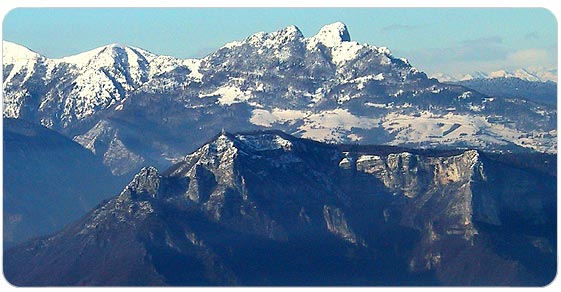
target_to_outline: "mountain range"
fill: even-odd
[[[73,56],[53,60],[17,44],[3,41],[4,207],[4,276],[16,286],[233,286],[326,286],[337,285],[420,286],[425,285],[544,286],[555,278],[557,261],[556,190],[557,117],[555,101],[532,85],[511,77],[488,79],[482,83],[445,83],[430,77],[386,48],[354,42],[345,24],[339,22],[323,26],[317,34],[306,38],[295,25],[273,32],[259,32],[241,40],[229,43],[202,59],[184,59],[159,55],[134,47],[114,43]]]
[[[86,215],[55,234],[29,241],[4,252],[4,274],[12,284],[20,286],[145,286],[149,285],[198,286],[212,285],[273,286],[395,285],[418,286],[425,285],[542,286],[552,281],[556,273],[556,178],[548,169],[555,171],[556,156],[535,153],[517,161],[515,154],[487,154],[474,150],[437,151],[433,150],[410,150],[387,146],[334,145],[293,137],[277,131],[232,134],[223,132],[162,173],[153,167],[143,168],[119,194],[100,204]]]
[[[431,75],[432,78],[436,78],[441,82],[454,82],[471,80],[476,79],[510,78],[515,78],[532,82],[552,82],[557,83],[557,68],[532,67],[532,68],[509,70],[498,70],[489,72],[477,71],[463,75],[452,75],[444,73],[436,73]]]
[[[315,36],[305,37],[295,25],[271,33],[259,32],[244,40],[231,42],[202,59],[181,59],[157,55],[138,48],[113,44],[73,56],[52,60],[16,44],[3,41],[4,83],[4,117],[16,118],[43,125],[71,138],[91,151],[116,175],[130,175],[149,164],[164,169],[209,139],[223,128],[232,132],[248,130],[278,129],[297,136],[333,143],[383,144],[427,148],[476,148],[487,151],[541,152],[556,153],[556,107],[519,98],[492,97],[460,85],[444,84],[413,67],[406,59],[394,57],[387,48],[353,42],[345,24],[339,22],[324,26]]]
[[[453,83],[456,84],[468,87],[490,96],[497,96],[511,98],[523,98],[537,102],[554,106],[557,106],[557,83],[549,81],[545,82],[533,81],[529,81],[517,78],[505,77],[497,77],[499,78],[479,79],[474,79],[455,82]]]

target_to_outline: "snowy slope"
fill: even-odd
[[[22,107],[26,99],[30,98],[30,94],[25,85],[29,84],[31,79],[36,73],[37,68],[45,61],[45,58],[27,48],[7,41],[3,41],[2,45],[3,75],[3,87],[4,117],[18,117],[20,108]]]
[[[47,59],[20,46],[4,41],[3,61],[8,73],[4,78],[3,86],[6,94],[4,116],[15,118],[30,114],[23,112],[22,104],[26,97],[41,99],[33,110],[40,123],[48,127],[57,129],[71,127],[73,123],[93,116],[99,112],[111,108],[116,108],[128,95],[155,76],[172,70],[184,64],[193,64],[191,60],[182,60],[165,56],[158,56],[141,49],[115,44],[108,45],[75,55],[58,59]]]

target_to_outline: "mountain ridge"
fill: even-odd
[[[295,25],[271,33],[261,32],[228,44],[201,59],[181,59],[152,55],[138,49],[110,45],[90,52],[87,56],[104,51],[104,57],[80,69],[75,65],[46,60],[29,65],[6,64],[4,87],[4,116],[21,118],[56,130],[77,141],[103,158],[116,176],[127,174],[140,165],[153,164],[163,168],[180,158],[185,150],[182,145],[199,145],[226,125],[229,131],[277,129],[302,137],[337,143],[383,144],[430,148],[439,147],[476,147],[483,150],[502,152],[556,152],[556,109],[550,106],[514,98],[489,97],[464,86],[440,83],[411,65],[406,59],[393,56],[388,48],[353,42],[344,23],[336,23],[324,26],[315,36],[305,38]],[[190,136],[180,134],[178,129],[190,129]],[[98,150],[92,141],[102,141]]]
[[[488,159],[478,151],[468,150],[455,154],[427,156],[385,149],[362,152],[343,152],[334,145],[298,138],[275,131],[232,134],[224,131],[185,157],[182,162],[163,172],[151,167],[143,168],[121,192],[57,234],[28,242],[5,253],[5,276],[15,285],[31,286],[52,285],[120,286],[155,285],[189,286],[196,285],[305,286],[344,285],[437,285],[532,286],[546,284],[555,275],[554,222],[555,178],[525,169],[518,169]],[[504,240],[515,240],[516,246],[504,246]],[[462,275],[454,271],[467,265]]]
[[[477,71],[463,75],[452,75],[440,72],[432,74],[431,77],[437,79],[442,82],[458,82],[479,79],[508,78],[516,78],[532,82],[552,82],[557,83],[557,69],[551,68],[532,67],[530,68],[521,68],[513,70],[508,70],[502,69],[489,72]]]

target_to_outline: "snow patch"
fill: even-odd
[[[359,117],[352,114],[346,109],[335,109],[312,114],[304,119],[304,125],[300,126],[299,129],[303,138],[308,138],[320,141],[339,142],[345,141],[347,136],[346,132],[354,128],[371,129],[379,126],[380,119]]]
[[[333,64],[334,63],[339,65],[347,61],[353,60],[358,56],[358,52],[365,47],[355,42],[343,42],[335,46],[333,46],[331,50]]]
[[[22,62],[26,62],[29,60],[36,60],[42,57],[40,55],[25,47],[8,41],[2,41],[2,60],[3,64],[12,64]]]
[[[394,145],[401,145],[411,143],[417,143],[426,146],[438,146],[446,144],[462,143],[468,145],[484,148],[490,145],[506,145],[510,143],[544,152],[556,153],[556,143],[551,143],[551,138],[556,136],[556,132],[550,136],[533,132],[525,133],[515,129],[515,125],[511,122],[492,122],[498,118],[479,115],[464,115],[450,112],[444,115],[435,114],[424,110],[415,116],[396,113],[390,113],[383,118],[382,127],[396,138],[389,144]]]
[[[310,114],[309,112],[301,111],[297,110],[283,109],[273,109],[272,111],[268,111],[263,109],[254,109],[252,112],[252,117],[250,118],[250,122],[255,125],[267,127],[272,127],[273,124],[282,123],[292,122],[293,123],[298,120],[302,119]]]
[[[354,79],[349,80],[348,82],[353,83],[357,83],[357,89],[362,90],[367,82],[372,81],[380,81],[384,80],[384,76],[383,73],[380,73],[375,75],[373,74],[368,75],[359,77]]]
[[[221,48],[226,48],[230,49],[232,48],[241,46],[243,43],[244,42],[237,41],[234,41],[227,43]]]
[[[304,138],[308,138],[320,141],[339,142],[349,140],[357,141],[361,139],[358,135],[354,135],[347,133],[354,128],[371,129],[379,126],[380,120],[375,118],[360,117],[352,114],[346,109],[339,109],[323,111],[315,113],[308,111],[304,111],[277,109],[270,111],[262,109],[254,109],[252,115],[250,122],[258,126],[271,127],[275,124],[286,123],[294,124],[299,121],[303,122],[303,125],[299,126],[297,133]]]
[[[252,96],[250,91],[241,91],[238,87],[232,86],[224,86],[211,93],[207,94],[199,95],[200,98],[215,96],[220,96],[217,102],[221,105],[231,105],[235,103],[240,103],[248,101]]]
[[[357,160],[356,162],[358,163],[369,162],[376,162],[381,161],[381,157],[377,155],[361,155]]]
[[[459,97],[458,95],[458,99],[463,99],[470,98],[472,96],[472,92],[470,91],[467,91],[463,92]]]
[[[291,150],[293,146],[292,142],[279,136],[275,134],[249,135],[243,135],[239,134],[234,136],[245,144],[257,151],[278,150],[278,149]]]
[[[185,60],[184,64],[186,65],[191,72],[188,76],[193,79],[200,82],[203,78],[203,74],[199,71],[201,63],[201,60],[197,59],[187,59],[189,60]]]
[[[393,108],[393,104],[382,104],[369,102],[365,102],[364,105],[367,106],[377,108],[384,108],[389,109]]]

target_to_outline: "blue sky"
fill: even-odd
[[[20,8],[9,11],[2,24],[2,39],[21,44],[43,55],[54,58],[75,54],[111,43],[120,43],[139,47],[155,53],[185,58],[190,57],[202,57],[230,41],[241,40],[259,31],[272,32],[293,24],[299,27],[305,36],[313,36],[325,24],[341,21],[347,25],[352,39],[356,42],[388,47],[396,57],[407,57],[414,66],[427,73],[444,72],[454,74],[463,74],[478,70],[487,71],[535,66],[557,67],[557,22],[554,14],[544,8],[120,8],[95,9],[91,8]]]

